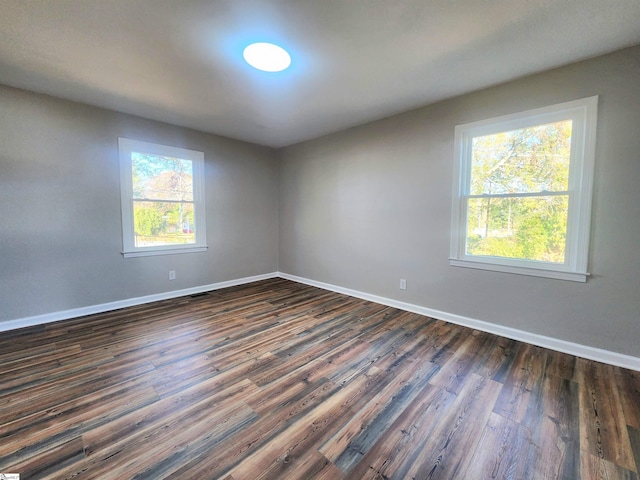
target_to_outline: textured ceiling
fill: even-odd
[[[640,43],[640,0],[184,0],[0,0],[0,83],[274,147],[280,147],[421,106],[453,96]],[[242,61],[242,48],[253,41],[271,41],[286,47],[293,57],[292,68],[282,73],[264,73],[252,69]]]

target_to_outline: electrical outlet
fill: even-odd
[[[174,270],[170,270],[172,271],[169,271],[169,280],[175,280],[176,278],[176,272]]]
[[[407,286],[407,282],[406,279],[400,279],[399,288],[403,290],[406,290]]]

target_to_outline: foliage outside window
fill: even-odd
[[[455,133],[456,161],[452,226],[451,265],[580,281],[586,281],[591,200],[597,107],[597,96],[530,111],[458,126]]]
[[[119,138],[121,179],[123,234],[123,253],[125,257],[201,251],[206,250],[203,178],[204,153],[200,152],[179,148]]]

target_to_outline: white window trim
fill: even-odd
[[[527,111],[455,126],[455,152],[451,236],[450,265],[454,266],[582,282],[586,282],[588,275],[588,259],[596,134],[598,96],[586,98]],[[569,205],[565,260],[563,264],[498,257],[466,255],[466,238],[467,218],[466,197],[469,193],[471,174],[471,140],[475,137],[568,119],[573,120],[569,188]]]
[[[129,139],[120,137],[118,139],[120,166],[121,207],[122,215],[123,253],[124,258],[146,256],[202,252],[207,250],[206,237],[206,220],[204,196],[204,153],[197,151]],[[141,152],[163,156],[175,157],[193,161],[193,191],[194,215],[196,220],[195,243],[163,246],[136,247],[134,241],[133,203],[132,166],[131,156],[132,152]]]

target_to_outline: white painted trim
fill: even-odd
[[[281,272],[273,272],[265,274],[247,277],[185,289],[177,290],[101,304],[0,322],[0,332],[38,325],[95,314],[142,304],[240,285],[273,278],[281,278],[358,298],[456,324],[569,354],[633,370],[640,371],[640,358],[562,340],[450,313],[346,288]]]
[[[640,358],[554,338],[491,323],[463,316],[416,305],[354,290],[281,272],[276,275],[282,278],[320,288],[385,305],[486,332],[584,358],[633,370],[640,371]]]
[[[204,292],[245,284],[268,279],[275,278],[279,276],[277,272],[247,277],[201,286],[138,297],[106,303],[61,311],[45,314],[0,322],[0,332],[38,325],[105,312],[132,306]]]
[[[461,260],[450,258],[448,263],[452,266],[477,269],[515,274],[550,278],[555,279],[581,282],[585,283],[590,273],[570,272],[524,267],[520,266],[502,265],[497,263]]]
[[[176,248],[156,249],[148,251],[122,252],[123,257],[126,258],[163,255],[175,254],[192,253],[203,252],[207,251],[208,247],[206,246],[188,248],[180,247]]]
[[[124,258],[182,253],[207,251],[204,179],[204,152],[119,137],[118,141],[120,174],[121,211],[123,239],[123,254]],[[184,159],[192,162],[193,170],[193,203],[195,222],[195,234],[194,243],[139,247],[135,246],[134,216],[133,212],[134,196],[132,180],[132,156],[134,152]]]

